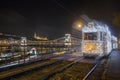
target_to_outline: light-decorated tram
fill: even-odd
[[[112,50],[113,48],[116,49],[117,47],[117,38],[111,34],[111,32],[108,26],[107,25],[97,21],[91,21],[93,22],[88,22],[88,24],[83,26],[82,29],[82,44],[81,48],[83,55],[83,56],[87,57],[100,56],[105,56],[109,54]]]

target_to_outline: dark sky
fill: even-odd
[[[0,3],[0,32],[14,34],[25,36],[30,36],[32,37],[34,32],[38,32],[36,33],[41,36],[46,36],[50,38],[58,38],[62,36],[66,33],[71,33],[72,24],[77,20],[79,19],[79,16],[84,14],[88,16],[93,19],[97,19],[98,20],[106,23],[111,26],[112,26],[111,29],[116,32],[116,31],[119,32],[120,26],[120,11],[119,0],[1,0]]]

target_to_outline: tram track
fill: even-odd
[[[56,64],[50,65],[47,67],[42,68],[44,69],[40,69],[36,71],[37,70],[33,71],[32,71],[23,75],[21,75],[17,77],[12,78],[12,80],[44,80],[48,78],[50,76],[54,74],[55,74],[56,71],[60,69],[60,68],[65,66],[66,65],[70,64],[72,62],[63,61]]]
[[[101,60],[103,61],[99,60],[97,61],[95,62],[97,63],[91,64],[92,63],[77,62],[77,64],[73,65],[69,68],[62,72],[58,73],[53,76],[52,76],[47,80],[54,80],[52,79],[57,80],[71,80],[69,79],[76,80],[101,80],[101,76],[97,76],[95,79],[96,74],[95,76],[94,74],[98,73],[98,75],[100,70],[102,72],[104,68],[101,69],[101,65],[102,67],[105,63],[105,60]],[[92,79],[91,77],[92,75]]]
[[[63,71],[74,64],[78,62],[78,60],[74,61],[68,61],[62,60],[58,60],[54,62],[51,64],[47,64],[43,66],[45,67],[41,67],[28,70],[29,71],[23,70],[19,70],[24,72],[17,73],[13,75],[9,76],[5,78],[2,79],[5,80],[3,79],[8,80],[45,80],[51,76],[59,72]]]
[[[77,62],[77,63],[73,65],[65,70],[61,72],[59,72],[56,74],[45,80],[82,80],[82,79],[87,73],[91,68],[93,65],[94,64],[86,63]]]
[[[86,75],[82,80],[107,80],[105,78],[105,74],[106,68],[109,68],[105,65],[107,65],[108,58],[105,58],[96,63],[93,67]]]
[[[91,69],[84,77],[82,80],[87,80],[90,75],[91,77],[92,72],[97,68],[100,63],[99,61],[97,62],[96,63]]]
[[[45,61],[33,63],[34,64],[27,65],[20,67],[15,68],[4,71],[0,72],[1,76],[0,74],[0,80],[10,80],[10,78],[18,75],[24,74],[26,72],[32,71],[32,70],[46,67],[46,66],[54,64],[58,62],[60,62],[60,60],[55,61],[57,60],[45,60]]]
[[[105,79],[106,75],[106,72],[108,68],[109,60],[109,56],[112,54],[110,53],[109,55],[105,56],[102,57],[98,59],[98,60],[88,73],[87,72],[86,76],[83,76],[85,77],[81,80],[107,80]]]
[[[6,80],[54,80],[52,79],[59,80],[57,79],[61,80],[65,79],[66,80],[71,80],[69,79],[78,80],[76,79],[81,80],[92,80],[90,79],[89,78],[94,71],[98,66],[100,62],[101,61],[97,61],[94,65],[94,63],[86,63],[86,59],[85,62],[81,62],[79,61],[85,59],[81,57],[77,57],[75,61],[58,60],[51,59],[54,61],[52,62],[51,62],[47,64],[47,63],[42,65],[42,62],[41,65],[39,63],[39,67],[35,67],[27,70],[22,69],[21,71],[20,69],[20,72],[14,74],[3,78],[1,79]]]
[[[60,60],[54,60],[49,58],[60,56],[62,55],[56,55],[50,54],[52,55],[48,54],[50,55],[44,55],[45,57],[40,58],[42,59],[34,59],[33,61],[29,61],[25,63],[21,63],[14,66],[7,67],[3,68],[5,67],[2,68],[1,66],[0,71],[1,76],[0,74],[0,80],[11,80],[9,78],[13,76],[14,76],[25,73],[26,72],[28,72],[32,70],[42,68],[48,65],[51,65],[57,62],[62,61]]]

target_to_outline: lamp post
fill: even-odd
[[[73,35],[77,38],[81,39],[83,34],[82,35],[82,30],[85,25],[85,22],[81,20],[78,20],[74,22],[72,27],[73,29]],[[76,51],[81,51],[82,49],[81,44],[82,46],[82,42],[80,41],[74,42],[75,46],[76,44],[78,45],[79,44],[81,45],[77,46],[74,47],[76,48],[72,48]]]

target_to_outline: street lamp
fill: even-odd
[[[81,29],[83,25],[84,24],[80,23],[77,25],[78,29]]]
[[[81,28],[83,26],[80,24],[78,24],[78,27]]]
[[[73,23],[73,28],[79,31],[82,29],[83,25],[83,23],[79,21],[75,21],[77,22]]]

